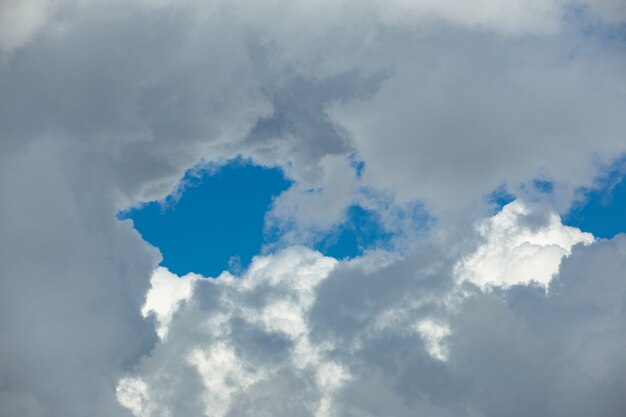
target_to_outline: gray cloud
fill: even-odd
[[[626,290],[620,271],[623,267],[625,240],[623,234],[610,241],[602,241],[589,247],[578,247],[572,256],[563,262],[558,279],[553,282],[547,297],[540,288],[519,287],[501,295],[496,294],[482,295],[467,303],[453,321],[450,343],[451,364],[455,372],[466,381],[475,400],[487,415],[499,415],[504,412],[510,415],[564,415],[581,416],[588,415],[617,416],[623,414],[626,405],[617,391],[625,382],[624,361],[619,353],[624,347],[624,297]]]
[[[621,234],[613,240],[575,247],[572,256],[563,261],[559,275],[551,283],[548,293],[538,285],[521,285],[484,292],[467,287],[459,299],[449,262],[434,248],[423,248],[382,268],[380,259],[354,261],[334,266],[318,254],[295,248],[272,257],[257,259],[241,281],[225,275],[215,281],[197,280],[194,296],[180,306],[170,327],[171,335],[123,383],[120,399],[127,404],[134,394],[130,381],[146,383],[151,393],[151,408],[136,408],[135,416],[179,415],[188,405],[179,396],[203,399],[206,408],[190,415],[206,415],[403,416],[419,414],[437,416],[471,415],[476,416],[524,415],[551,416],[618,416],[625,410],[620,388],[626,379],[624,358],[624,301],[626,285],[621,275],[626,239]],[[430,318],[449,323],[450,333],[443,338],[448,351],[444,361],[428,352],[426,341],[415,324]],[[181,379],[188,371],[209,378],[200,383],[197,378]]]
[[[401,260],[379,254],[338,268],[321,283],[301,316],[316,352],[301,368],[291,362],[297,333],[265,328],[225,300],[257,312],[273,302],[298,299],[291,285],[268,283],[244,293],[234,284],[216,293],[208,282],[197,286],[194,297],[175,314],[167,341],[158,342],[151,323],[140,312],[159,253],[142,241],[129,223],[115,220],[117,210],[169,194],[186,169],[201,161],[217,161],[241,154],[264,164],[281,166],[298,183],[271,214],[300,228],[336,222],[346,204],[366,199],[364,189],[392,196],[375,209],[417,199],[426,202],[436,216],[453,218],[464,227],[438,230],[434,240],[472,239],[465,213],[501,182],[514,187],[539,175],[557,180],[558,210],[568,205],[572,188],[591,182],[600,162],[610,161],[624,151],[623,50],[619,42],[602,42],[602,32],[585,40],[577,33],[590,18],[599,32],[622,20],[619,5],[610,1],[589,4],[582,23],[562,18],[565,2],[484,2],[483,14],[445,2],[393,2],[383,8],[378,2],[323,1],[316,4],[273,1],[260,6],[243,2],[116,2],[0,1],[0,410],[10,416],[129,416],[115,398],[120,377],[145,376],[153,394],[135,385],[133,400],[155,407],[164,404],[183,415],[202,415],[206,409],[207,354],[199,351],[192,368],[179,355],[193,346],[217,346],[216,356],[232,350],[250,366],[228,360],[224,381],[245,381],[225,412],[235,415],[308,415],[316,411],[347,415],[411,415],[417,408],[431,415],[497,415],[508,403],[522,408],[524,397],[535,396],[534,410],[609,415],[622,407],[615,391],[623,379],[623,365],[617,354],[621,346],[618,265],[622,237],[576,251],[561,273],[564,295],[546,297],[520,286],[504,294],[479,294],[460,307],[463,313],[452,317],[448,365],[431,357],[413,321],[423,318],[442,320],[450,314],[440,300],[453,284],[449,269],[464,245],[419,244]],[[195,320],[223,315],[230,345],[221,347]],[[354,152],[365,161],[364,177],[337,181],[343,159]],[[583,268],[566,267],[588,257],[608,287],[577,283]],[[542,362],[518,376],[504,364],[543,353]],[[499,358],[489,340],[503,345],[502,366],[471,367],[481,359]],[[557,347],[566,350],[573,368],[563,369],[557,359]],[[550,394],[578,399],[545,408]],[[499,377],[511,377],[519,392],[496,383]],[[552,320],[543,325],[532,309],[545,309]],[[481,384],[494,388],[502,402],[480,391]],[[303,197],[308,189],[324,190],[308,201]],[[316,263],[320,257],[308,252],[297,255]],[[558,392],[547,381],[564,382]],[[322,277],[302,272],[304,281]],[[566,340],[580,350],[567,351]],[[591,374],[591,389],[582,379]]]
[[[346,128],[365,162],[364,181],[377,187],[394,189],[403,200],[423,199],[437,212],[456,211],[505,183],[514,191],[531,176],[548,178],[555,181],[559,209],[567,208],[574,187],[591,182],[597,173],[598,162],[609,163],[624,151],[624,102],[621,88],[626,61],[621,44],[599,46],[594,36],[587,40],[569,30],[551,37],[508,41],[477,33],[441,34],[397,44],[396,74],[384,83],[375,98],[332,106],[329,111],[334,121]]]
[[[130,224],[115,221],[111,190],[101,189],[95,195],[100,198],[88,205],[80,204],[82,196],[59,171],[58,161],[51,160],[46,145],[31,146],[31,150],[2,163],[0,185],[2,200],[0,207],[2,238],[0,242],[0,309],[2,336],[0,344],[0,409],[12,415],[72,416],[124,414],[114,401],[113,387],[121,372],[152,346],[155,340],[152,328],[137,315],[145,294],[147,283],[144,277],[148,275],[158,255],[143,243]]]

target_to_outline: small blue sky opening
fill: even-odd
[[[550,194],[554,192],[554,183],[551,181],[540,179],[536,179],[532,181],[532,184],[535,189],[541,193],[546,194]]]
[[[347,208],[346,221],[337,226],[315,245],[315,248],[324,254],[338,259],[353,258],[360,255],[367,249],[382,248],[387,248],[393,238],[393,234],[385,230],[378,214],[373,211],[364,208],[359,205],[353,205]]]
[[[579,203],[574,205],[563,217],[564,224],[579,228],[584,231],[591,232],[594,236],[602,238],[611,238],[617,234],[626,231],[626,169],[626,164],[622,160],[605,176],[596,181],[598,186],[591,189],[584,189],[580,190],[583,197]]]
[[[265,214],[271,207],[274,198],[291,186],[291,182],[285,178],[281,170],[259,167],[241,159],[236,159],[216,170],[204,170],[196,168],[188,171],[181,182],[184,186],[178,199],[171,196],[163,202],[153,201],[136,208],[121,212],[118,217],[122,219],[132,219],[135,227],[146,241],[159,248],[163,256],[162,265],[179,275],[193,272],[208,276],[216,276],[225,270],[237,273],[246,268],[252,257],[258,254],[264,242],[263,231]]]
[[[496,188],[493,192],[487,195],[486,201],[490,206],[494,207],[494,213],[501,211],[502,208],[516,199],[516,196],[508,191],[506,185],[502,184]]]
[[[365,162],[359,158],[358,154],[357,153],[353,153],[348,156],[349,164],[354,168],[357,178],[361,178],[365,167]]]
[[[180,276],[191,272],[213,277],[225,270],[238,274],[245,270],[253,257],[267,248],[266,243],[280,241],[282,230],[266,229],[264,222],[267,212],[271,209],[274,199],[293,184],[280,169],[260,167],[238,157],[222,166],[194,167],[186,172],[177,190],[162,201],[153,201],[118,213],[119,220],[132,219],[135,228],[146,241],[160,250],[163,257],[161,264]],[[347,208],[344,222],[327,231],[312,247],[325,255],[341,259],[356,257],[373,248],[388,248],[395,234],[385,230],[378,213],[353,204]],[[354,157],[351,161],[358,175],[362,171],[364,164]]]
[[[492,209],[492,213],[494,214],[502,210],[503,207],[512,202],[518,197],[509,191],[505,184],[502,184],[486,196],[485,201]],[[531,187],[524,183],[520,184],[521,190],[528,190],[532,193],[536,193],[548,195],[554,193],[554,183],[551,181],[543,179],[535,179],[531,181]]]

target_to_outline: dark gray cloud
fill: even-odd
[[[156,340],[150,324],[142,321],[137,312],[143,301],[149,275],[158,255],[144,243],[128,223],[117,222],[114,217],[113,196],[110,189],[76,190],[62,173],[57,161],[51,158],[48,147],[39,143],[26,153],[4,160],[0,169],[0,227],[2,234],[0,241],[0,327],[2,334],[0,346],[0,410],[10,416],[39,415],[43,416],[124,415],[114,402],[113,387],[122,370],[127,368],[152,346]],[[97,200],[83,205],[83,192],[93,194]]]
[[[610,241],[601,241],[589,247],[576,247],[572,256],[564,261],[558,278],[552,282],[548,297],[541,288],[517,287],[503,294],[481,295],[466,303],[452,322],[450,342],[450,363],[456,376],[466,381],[474,401],[488,415],[523,415],[554,416],[558,415],[583,416],[591,414],[605,416],[621,416],[626,408],[623,397],[617,393],[626,380],[624,359],[619,353],[625,346],[624,329],[626,285],[621,272],[624,266],[625,235],[620,235]]]

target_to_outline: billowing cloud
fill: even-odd
[[[146,293],[146,299],[141,311],[144,318],[150,315],[154,316],[158,323],[157,332],[158,336],[163,340],[167,335],[168,327],[177,308],[180,303],[189,299],[194,285],[199,276],[192,274],[187,275],[181,278],[170,273],[166,268],[158,267],[153,272],[150,280],[151,286],[150,290]]]
[[[122,379],[117,388],[118,400],[137,416],[200,415],[226,416],[234,409],[242,408],[241,413],[275,413],[279,415],[328,415],[333,393],[349,376],[344,368],[325,355],[327,348],[312,343],[306,317],[315,299],[315,289],[334,267],[337,262],[308,249],[294,247],[272,257],[256,258],[243,276],[238,279],[225,272],[219,278],[195,280],[194,297],[178,306],[178,312],[168,310],[167,321],[171,320],[169,336],[158,345],[150,358],[143,361],[141,375]],[[162,290],[164,286],[179,285],[181,279],[160,268],[153,276],[151,293]],[[284,396],[296,394],[300,387],[308,388],[297,396],[301,399],[283,402]],[[189,411],[188,396],[195,398],[194,412]],[[263,401],[268,408],[259,410],[257,401]],[[286,378],[292,380],[287,386],[279,382]]]
[[[559,216],[552,212],[544,213],[526,205],[520,201],[515,201],[503,207],[501,212],[491,218],[481,221],[477,226],[478,231],[485,241],[474,253],[459,262],[455,269],[458,279],[469,281],[484,288],[491,285],[500,286],[535,283],[547,286],[558,270],[562,257],[570,255],[572,247],[576,244],[589,244],[593,242],[593,235],[582,232],[578,229],[562,225]]]
[[[470,226],[485,212],[484,196],[504,184],[511,192],[560,212],[567,209],[577,186],[590,184],[601,168],[625,152],[624,41],[615,34],[625,17],[620,1],[475,1],[458,5],[450,1],[238,1],[152,0],[128,1],[0,0],[0,410],[8,416],[95,417],[182,415],[383,415],[516,415],[619,415],[623,405],[616,392],[623,380],[622,342],[623,238],[571,247],[588,236],[549,222],[549,229],[561,237],[541,240],[533,250],[544,283],[570,249],[547,290],[519,284],[485,293],[470,285],[459,290],[453,267],[463,259],[497,259],[498,276],[511,258],[524,262],[521,250],[471,256],[482,243]],[[257,259],[243,279],[224,275],[212,282],[196,276],[178,281],[164,270],[153,271],[160,261],[159,251],[142,241],[130,222],[116,220],[117,211],[170,194],[186,169],[202,161],[220,162],[239,154],[267,166],[280,166],[295,184],[267,216],[285,227],[287,242],[306,241],[306,234],[340,221],[346,205],[361,201],[407,235],[403,253],[374,252],[350,262],[338,262],[297,246]],[[431,235],[393,213],[423,204],[437,222]],[[537,196],[527,186],[535,177],[553,181],[555,192]],[[508,241],[515,232],[491,227],[485,242]],[[520,265],[511,284],[533,280]],[[346,158],[363,161],[363,173],[356,175]],[[521,234],[530,238],[538,231],[527,224]]]
[[[492,416],[503,415],[584,416],[593,410],[599,415],[618,416],[625,405],[619,390],[606,388],[626,382],[626,362],[619,354],[625,345],[623,305],[626,285],[619,272],[623,267],[624,237],[576,246],[555,275],[547,292],[539,285],[524,282],[502,290],[463,290],[460,297],[454,271],[433,246],[404,259],[362,259],[341,263],[304,248],[292,248],[272,256],[256,258],[246,274],[238,279],[226,273],[214,280],[197,280],[192,298],[179,304],[171,324],[171,336],[157,346],[154,352],[118,384],[118,399],[138,417],[177,415],[245,416],[252,415],[295,416],[459,415]],[[529,214],[519,202],[484,222],[501,223],[506,216],[509,230],[529,228]],[[537,218],[537,237],[552,234],[553,243],[560,233],[580,233]],[[553,274],[554,265],[528,257],[514,260],[518,266]],[[546,243],[536,250],[550,258],[552,249]],[[499,247],[489,246],[494,256],[502,256]],[[474,255],[487,253],[483,246]],[[178,278],[168,274],[166,278],[177,282]]]
[[[626,56],[618,45],[595,48],[593,38],[585,40],[570,32],[546,38],[510,41],[474,33],[465,33],[462,38],[445,32],[423,40],[410,40],[397,46],[405,53],[397,59],[395,75],[385,82],[374,98],[335,104],[329,107],[329,113],[334,121],[345,128],[365,162],[364,181],[377,187],[393,189],[402,200],[423,199],[437,212],[473,208],[470,204],[504,183],[516,192],[525,193],[518,187],[531,179],[528,174],[553,180],[556,184],[557,206],[561,210],[568,205],[575,187],[591,183],[597,172],[599,161],[608,164],[624,151],[622,108],[624,103],[620,87]],[[616,87],[615,94],[608,92],[607,81]]]
[[[625,282],[619,271],[623,268],[625,243],[624,236],[620,235],[610,241],[601,241],[586,247],[575,247],[572,256],[564,260],[558,277],[551,285],[547,297],[541,288],[519,286],[503,294],[483,294],[465,304],[453,321],[449,343],[451,363],[457,374],[464,382],[468,394],[481,409],[484,415],[509,415],[582,416],[590,414],[616,416],[622,415],[626,406],[618,388],[626,379],[624,359],[618,352],[624,349],[624,307]]]

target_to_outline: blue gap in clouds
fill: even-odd
[[[507,190],[506,186],[503,184],[497,188],[490,194],[486,198],[488,204],[494,207],[494,214],[499,211],[506,205],[514,201],[516,197]]]
[[[263,168],[237,159],[214,171],[193,169],[188,171],[183,178],[184,189],[178,200],[171,196],[166,198],[165,202],[150,202],[140,207],[124,211],[117,216],[121,219],[132,219],[135,227],[146,241],[159,248],[163,256],[162,265],[179,275],[193,272],[208,276],[216,276],[227,268],[237,274],[250,263],[252,257],[258,254],[263,243],[263,231],[265,214],[271,206],[273,198],[288,188],[292,184],[282,176],[282,170]]]
[[[184,174],[179,192],[169,196],[163,201],[154,201],[118,213],[119,220],[132,219],[135,228],[145,241],[160,249],[163,257],[161,265],[180,276],[190,272],[215,277],[225,270],[238,274],[247,268],[253,256],[261,252],[265,243],[280,241],[282,230],[265,230],[265,215],[271,208],[273,199],[293,184],[283,176],[281,169],[264,168],[238,158],[216,169],[193,168]],[[378,214],[359,205],[353,205],[347,208],[345,221],[326,233],[313,247],[324,254],[338,259],[353,258],[372,248],[388,248],[394,235],[385,229]],[[363,163],[354,158],[354,167],[357,172],[362,171]]]
[[[619,166],[611,170],[607,176],[598,181],[599,187],[592,190],[582,190],[584,197],[582,202],[573,206],[563,218],[564,224],[576,227],[587,232],[591,232],[594,236],[602,238],[611,238],[617,234],[626,231],[626,171],[625,173],[626,163],[622,163],[620,168]]]
[[[541,193],[546,194],[550,194],[554,192],[554,183],[550,181],[546,180],[536,179],[532,181],[532,184],[535,189]]]
[[[346,221],[338,226],[315,246],[315,248],[327,256],[331,256],[337,259],[352,258],[362,254],[364,250],[372,248],[385,247],[389,242],[392,237],[391,233],[385,231],[377,214],[358,205],[353,205],[348,208]]]
[[[492,192],[486,196],[486,201],[493,209],[493,214],[494,214],[502,210],[502,208],[516,199],[516,195],[509,192],[505,184],[502,184]],[[532,187],[530,190],[531,192],[549,195],[554,192],[554,184],[552,181],[541,179],[534,179],[531,183]],[[520,187],[523,190],[528,189],[527,184],[521,184]]]
[[[348,156],[348,160],[351,166],[354,168],[357,178],[362,178],[363,170],[364,172],[365,165],[364,161],[360,159],[357,153],[352,153],[352,154]]]

